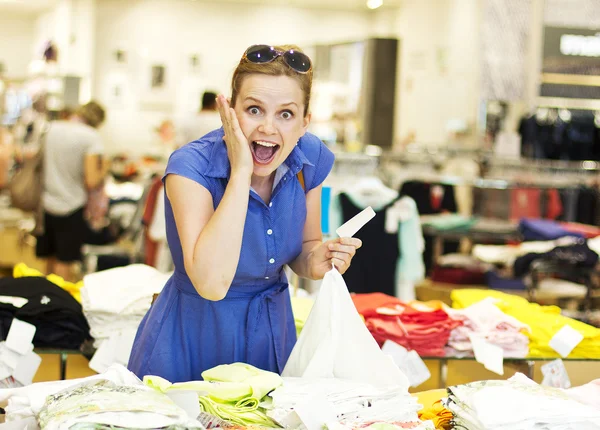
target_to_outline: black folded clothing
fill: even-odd
[[[514,273],[515,277],[522,277],[529,273],[531,265],[534,261],[541,260],[549,261],[571,265],[572,267],[587,268],[593,268],[598,262],[598,254],[589,248],[586,243],[566,246],[559,246],[548,252],[540,254],[532,253],[525,255],[516,259],[514,265]]]
[[[2,339],[6,339],[13,319],[16,318],[36,326],[36,331],[33,341],[35,347],[63,349],[78,349],[86,339],[90,339],[88,323],[83,314],[81,305],[66,291],[42,277],[24,277],[22,278],[6,278],[0,279],[0,332]],[[15,297],[28,300],[22,306]]]

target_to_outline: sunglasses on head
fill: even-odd
[[[311,70],[312,66],[310,58],[304,53],[291,49],[287,51],[280,51],[269,45],[253,45],[246,50],[243,58],[253,63],[259,64],[273,62],[277,57],[282,56],[287,65],[295,71],[302,74],[307,73]]]

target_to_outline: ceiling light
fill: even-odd
[[[367,7],[370,9],[376,9],[383,5],[383,0],[367,0]]]

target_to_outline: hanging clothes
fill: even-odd
[[[351,265],[344,275],[344,279],[350,292],[359,293],[381,292],[395,297],[395,279],[397,264],[400,253],[397,234],[388,234],[385,229],[385,212],[393,204],[389,204],[376,211],[376,216],[354,236],[362,240],[363,245],[360,252],[355,255]],[[365,209],[356,205],[347,194],[343,193],[339,196],[344,220],[347,221]]]
[[[419,215],[429,215],[447,212],[452,213],[457,213],[458,209],[453,186],[447,185],[435,184],[418,181],[407,181],[401,187],[399,194],[402,196],[410,196],[416,203]],[[433,266],[433,237],[430,235],[424,235],[425,243],[423,256],[426,272],[429,273]],[[458,252],[459,242],[445,241],[444,245],[443,254]]]
[[[542,191],[538,188],[516,188],[511,190],[510,217],[511,220],[518,220],[522,218],[541,218],[541,202],[540,202]]]
[[[384,224],[378,227],[378,234],[384,234],[391,242],[391,237],[395,237],[399,251],[394,268],[390,267],[388,271],[394,271],[394,290],[389,287],[387,291],[394,291],[390,294],[405,300],[415,300],[415,284],[425,278],[425,269],[423,259],[424,241],[418,212],[414,200],[406,196],[399,199],[397,192],[384,185],[377,177],[365,177],[345,187],[339,187],[332,200],[330,211],[331,231],[333,231],[351,216],[357,209],[362,210],[370,205],[382,218],[377,221]],[[356,208],[344,214],[340,197],[343,193]],[[361,255],[367,253],[363,244],[361,250],[353,260],[353,267],[356,263],[357,258],[362,259]],[[375,284],[371,284],[365,292],[380,291]],[[373,247],[379,253],[386,252]]]
[[[450,185],[429,183],[418,181],[407,181],[401,187],[400,192],[400,196],[408,196],[415,200],[419,214],[423,215],[438,214],[444,212],[456,213],[458,209],[455,197],[454,187]]]

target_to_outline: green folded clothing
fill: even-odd
[[[447,215],[424,217],[423,224],[425,226],[430,226],[440,231],[460,229],[466,230],[473,226],[477,222],[477,218],[471,218],[456,214],[447,214]]]
[[[164,393],[169,391],[178,390],[194,391],[198,393],[201,410],[214,416],[238,425],[257,425],[267,427],[278,427],[259,406],[262,399],[269,393],[283,384],[282,378],[275,373],[264,371],[243,363],[233,363],[235,364],[217,366],[202,373],[203,381],[193,381],[173,384],[158,376],[145,376],[143,381],[146,385]]]

